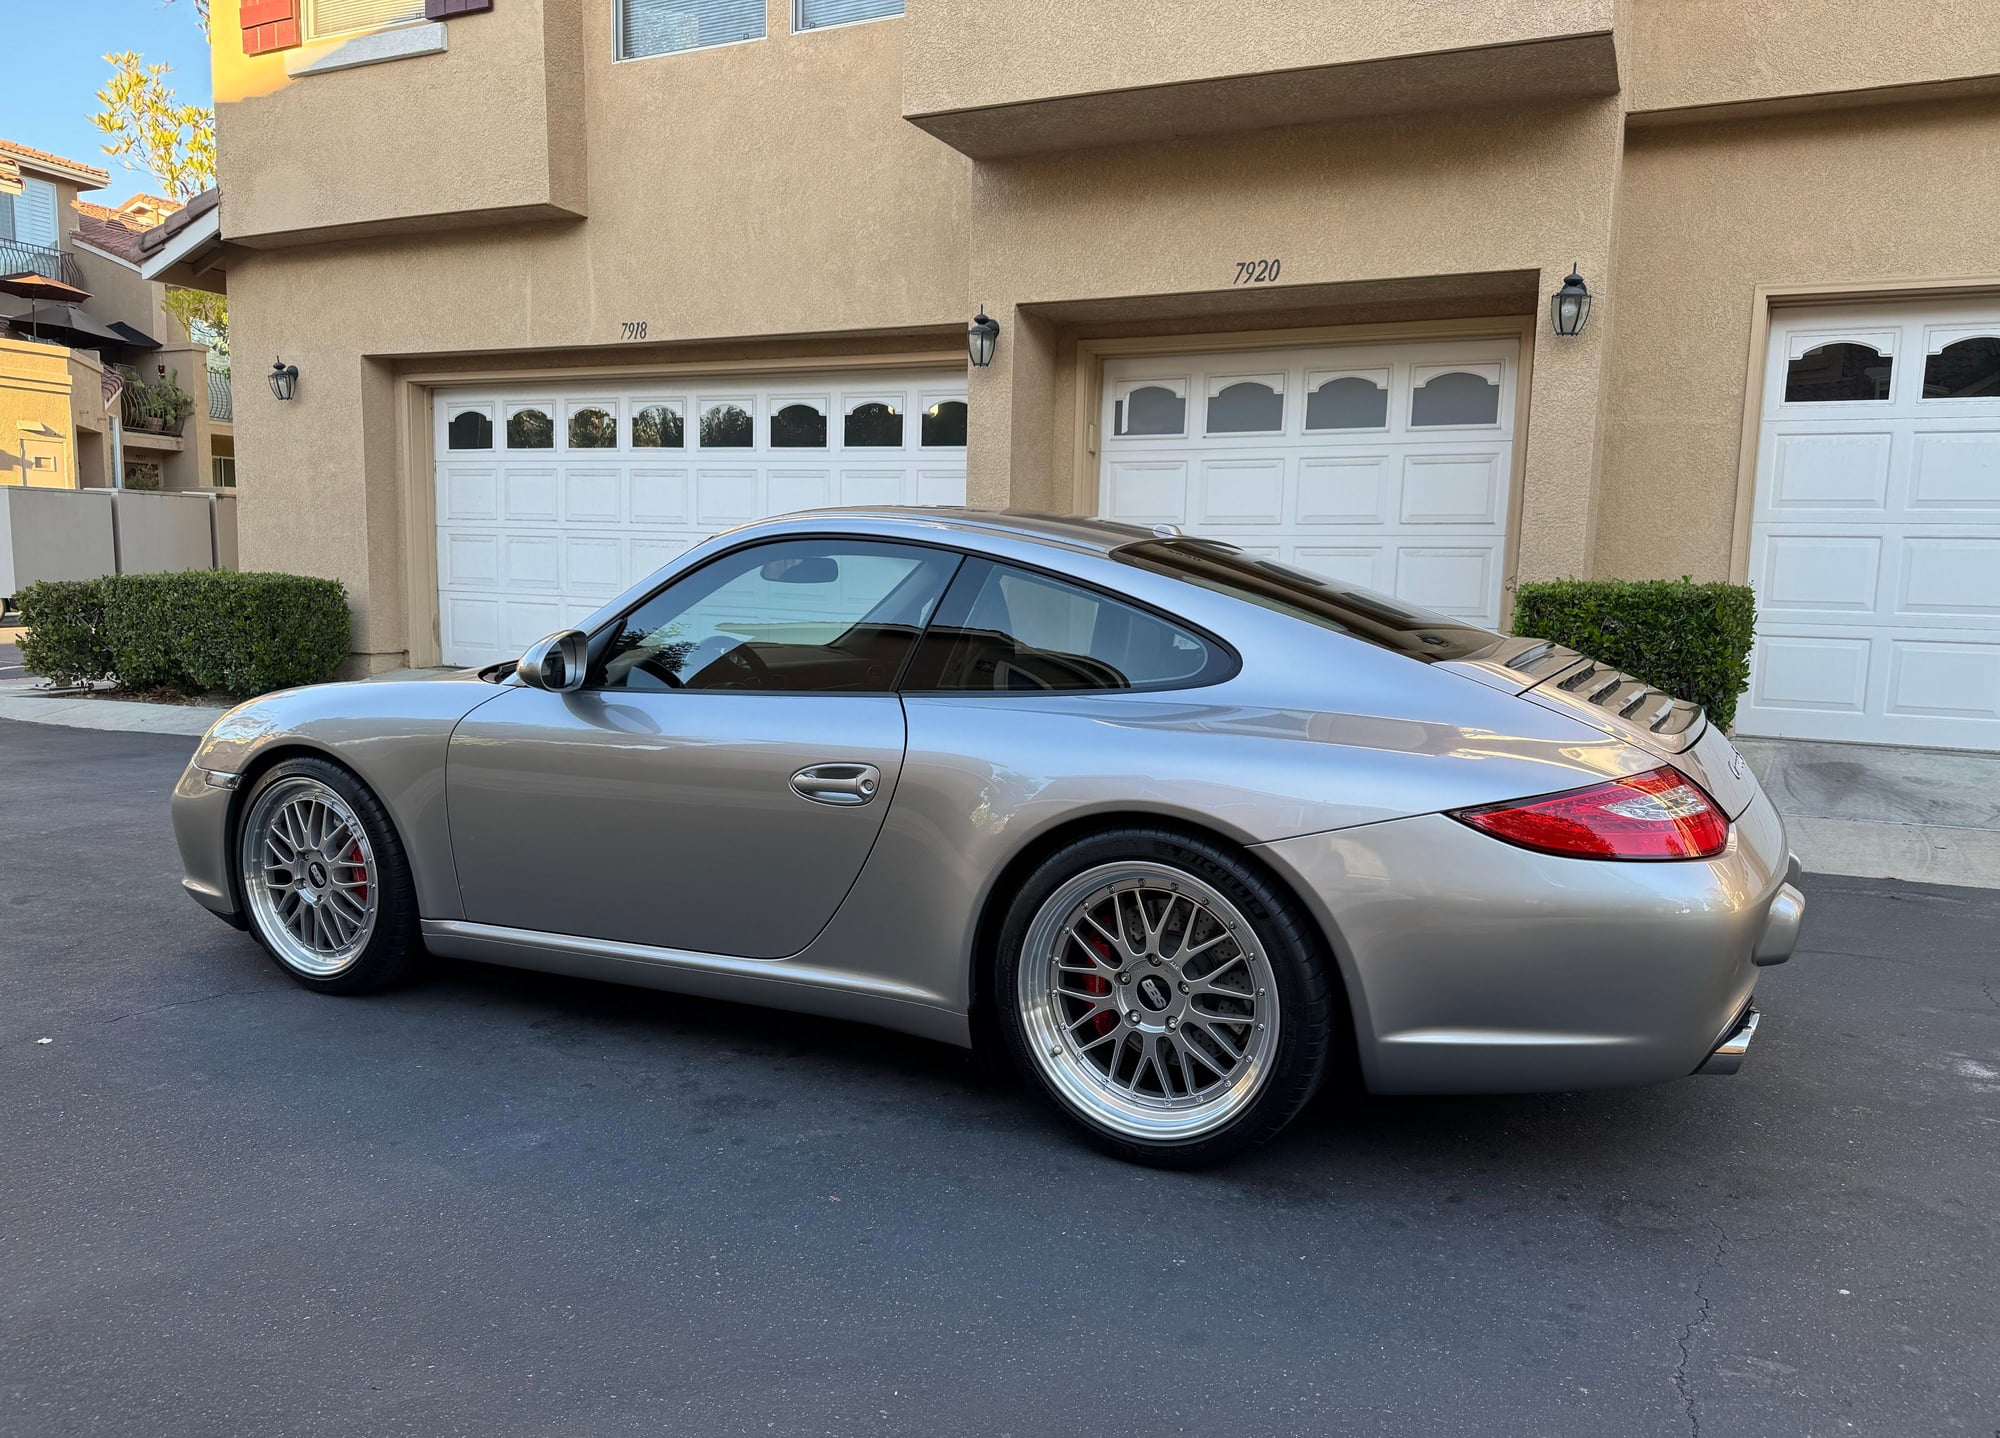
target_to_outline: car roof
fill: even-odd
[[[1138,541],[1156,537],[1156,531],[1110,521],[1021,510],[997,510],[939,506],[852,506],[811,510],[788,518],[834,517],[905,523],[934,532],[939,529],[971,536],[999,534],[1105,554]]]

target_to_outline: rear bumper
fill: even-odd
[[[1727,849],[1713,860],[1658,863],[1600,862],[1541,855],[1503,843],[1439,814],[1275,842],[1258,848],[1310,903],[1331,939],[1352,999],[1361,1064],[1369,1087],[1382,1093],[1538,1091],[1643,1084],[1709,1070],[1749,1009],[1758,967],[1790,956],[1803,912],[1781,818],[1760,792],[1735,822]]]

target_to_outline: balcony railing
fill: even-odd
[[[208,403],[211,420],[220,423],[233,423],[233,398],[230,369],[212,369],[207,370]]]
[[[0,277],[32,273],[77,287],[83,288],[81,272],[72,256],[54,247],[31,244],[0,236]]]
[[[164,383],[150,386],[128,380],[121,399],[122,421],[127,431],[177,438],[183,434],[187,409],[192,405],[185,395],[181,396],[182,404],[173,401],[174,387]]]

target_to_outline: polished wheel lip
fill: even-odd
[[[1274,1065],[1280,1029],[1277,989],[1269,958],[1244,914],[1221,892],[1181,868],[1153,861],[1128,860],[1094,866],[1063,883],[1036,911],[1023,944],[1015,985],[1027,1049],[1042,1077],[1072,1110],[1096,1126],[1123,1137],[1152,1142],[1190,1141],[1213,1133],[1239,1116],[1261,1094]],[[1153,979],[1165,985],[1169,999],[1138,1001],[1133,988]],[[1107,995],[1081,994],[1064,983],[1077,977],[1110,985]],[[1084,934],[1111,950],[1113,964],[1079,946]],[[1221,1022],[1203,1000],[1249,1010]],[[1137,1061],[1127,1081],[1122,1058],[1105,1065],[1106,1049]],[[1108,909],[1126,917],[1115,934],[1102,920]],[[1209,1081],[1172,1092],[1191,1073]],[[1181,1058],[1191,1042],[1204,1044],[1196,1059]],[[1118,1018],[1114,1027],[1099,1033],[1104,1012]],[[1143,1092],[1140,1083],[1150,1073],[1159,1092]]]
[[[331,787],[306,776],[288,776],[259,792],[240,830],[239,865],[248,908],[258,934],[286,966],[309,978],[336,978],[356,963],[374,934],[380,911],[380,876],[370,839],[351,806]]]

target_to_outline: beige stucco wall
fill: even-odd
[[[1840,112],[1635,133],[1627,147],[1622,224],[1608,307],[1616,315],[1597,572],[1615,577],[1729,576],[1746,395],[1754,388],[1749,349],[1759,287],[1852,286],[1856,291],[1917,281],[1991,278],[2000,272],[2000,173],[1989,160],[2000,153],[2000,102],[1977,101]]]
[[[1614,0],[1314,0],[1241,0],[1234,4],[1187,4],[1165,7],[1143,0],[1007,0],[906,0],[910,39],[904,81],[904,106],[911,115],[1016,104],[1040,99],[1360,62],[1587,34],[1612,29]]]
[[[27,485],[33,487],[75,487],[77,483],[76,452],[71,416],[69,350],[60,346],[0,338],[0,485]],[[37,467],[36,459],[48,462]]]
[[[1776,98],[1981,79],[2000,73],[2000,11],[1991,0],[1701,0],[1628,0],[1620,31],[1630,58],[1628,103],[1635,113],[1771,100]]]
[[[446,53],[287,78],[287,58],[328,55],[338,44],[247,58],[241,55],[237,0],[217,0],[212,12],[216,73],[219,179],[228,197],[230,236],[241,243],[293,242],[303,237],[393,227],[441,215],[459,222],[494,222],[511,217],[581,215],[585,209],[584,140],[581,124],[582,0],[513,0],[503,11],[452,23]]]

